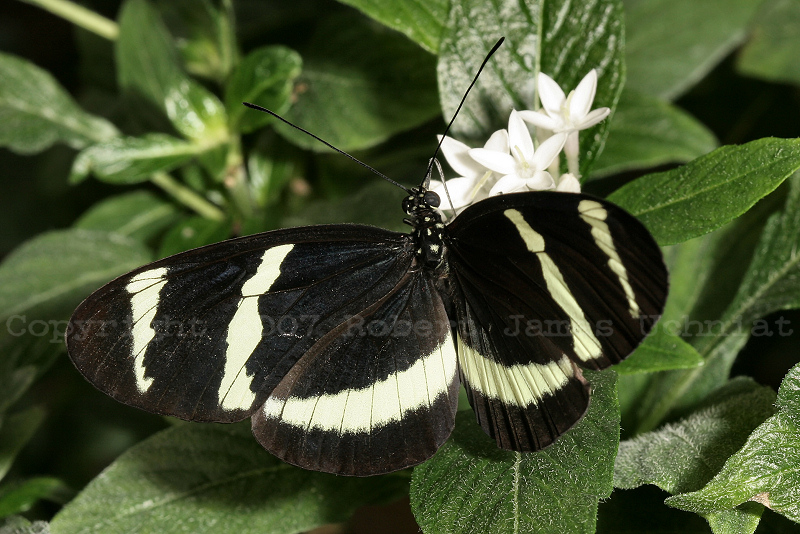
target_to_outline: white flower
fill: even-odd
[[[471,149],[468,145],[446,136],[442,142],[441,151],[451,168],[458,173],[458,177],[446,181],[447,191],[441,181],[432,180],[429,188],[441,197],[441,210],[460,209],[489,196],[489,188],[492,184],[493,172],[470,157],[469,153]],[[506,130],[500,130],[491,135],[484,146],[484,150],[501,153],[508,154],[509,148],[508,134]]]
[[[539,72],[538,77],[538,84],[539,96],[545,112],[527,110],[518,112],[523,120],[537,126],[551,131],[555,133],[572,133],[589,128],[600,122],[609,115],[611,109],[604,107],[589,111],[595,96],[597,85],[597,72],[593,68],[582,80],[577,87],[566,96],[558,84],[546,74]]]
[[[566,134],[556,134],[545,141],[534,151],[533,142],[527,127],[515,109],[510,115],[508,131],[510,154],[484,149],[473,149],[469,151],[469,156],[485,167],[502,175],[501,179],[490,189],[489,196],[518,191],[554,189],[555,183],[547,169],[562,149],[566,140]]]
[[[581,192],[581,188],[579,180],[571,173],[566,173],[561,175],[556,186],[555,190],[560,192],[579,193]]]

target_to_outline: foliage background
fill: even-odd
[[[359,482],[288,469],[258,449],[245,426],[181,425],[119,405],[86,385],[50,336],[0,335],[0,509],[6,532],[167,531],[297,532],[336,522],[333,531],[371,531],[378,520],[385,532],[415,531],[410,509],[425,532],[634,532],[797,532],[800,403],[797,398],[800,351],[800,275],[795,257],[800,233],[798,177],[782,182],[799,167],[800,6],[796,0],[644,0],[567,2],[393,1],[348,0],[360,10],[331,1],[87,1],[81,3],[122,26],[118,39],[103,38],[30,4],[6,0],[0,6],[0,247],[0,318],[62,319],[93,287],[150,259],[236,234],[307,223],[360,221],[401,230],[398,192],[343,158],[323,152],[309,139],[238,109],[238,100],[257,99],[405,184],[416,184],[442,128],[487,46],[501,33],[522,47],[544,21],[542,68],[570,89],[592,65],[617,74],[602,79],[598,102],[617,108],[608,123],[582,139],[586,191],[611,198],[642,218],[664,246],[673,277],[667,317],[681,323],[683,340],[662,332],[620,370],[618,400],[614,372],[593,376],[595,413],[549,453],[522,458],[491,448],[467,414],[460,414],[456,435],[434,460],[415,470],[409,489],[409,472]],[[511,105],[532,107],[530,72],[500,54],[496,71],[487,73],[456,133],[473,142],[503,123]],[[793,335],[700,337],[689,320],[723,320],[723,328],[738,319],[786,322]],[[32,119],[19,120],[19,99],[71,117],[71,104],[49,88],[62,86],[88,115],[60,130],[52,118],[39,128]],[[175,86],[187,102],[215,102],[198,123],[168,107]],[[603,39],[575,39],[585,28],[560,24],[558,7],[580,11]],[[123,132],[160,154],[126,159],[139,145],[93,147]],[[738,145],[768,137],[787,138],[718,151],[677,171],[670,170],[724,145]],[[57,298],[46,297],[63,280],[80,282]],[[389,508],[370,508],[349,519],[356,507],[399,500]],[[34,64],[56,78],[51,84],[21,62]],[[515,81],[511,88],[497,89],[497,71]],[[218,492],[197,492],[209,481],[222,481]],[[189,190],[204,202],[175,202]],[[614,466],[620,411],[623,440]],[[239,476],[249,483],[243,487],[229,482]]]

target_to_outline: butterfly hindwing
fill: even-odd
[[[487,199],[465,210],[448,226],[447,249],[454,293],[453,301],[459,324],[459,363],[463,381],[481,426],[504,448],[518,450],[537,450],[551,443],[580,419],[588,407],[589,389],[578,368],[602,369],[625,358],[643,340],[661,313],[667,290],[667,276],[658,246],[640,222],[613,204],[585,195],[542,192],[503,195]]]
[[[308,469],[362,476],[392,471],[425,461],[443,444],[452,431],[458,402],[458,377],[455,350],[443,304],[431,281],[419,270],[408,274],[391,292],[354,318],[321,338],[299,361],[272,392],[264,405],[253,417],[254,434],[264,447],[288,462]]]
[[[289,229],[236,239],[183,253],[142,267],[111,282],[87,298],[74,313],[67,339],[70,357],[85,377],[102,391],[125,403],[156,413],[176,416],[187,420],[228,422],[240,420],[252,413],[320,336],[385,296],[405,275],[414,257],[406,236],[365,226],[339,225]]]

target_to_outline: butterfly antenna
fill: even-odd
[[[411,195],[411,192],[408,188],[390,178],[384,174],[367,164],[361,161],[350,154],[338,148],[316,135],[301,127],[296,125],[272,111],[261,106],[246,102],[242,102],[245,106],[268,114],[276,118],[290,126],[306,134],[335,151],[349,158],[390,183],[399,187]]]
[[[438,154],[445,137],[449,131],[460,111],[470,91],[477,81],[482,71],[492,56],[504,42],[504,37],[501,37],[495,44],[484,59],[474,78],[464,94],[458,107],[447,126],[441,139],[438,144],[429,164],[425,177],[429,176],[432,171],[432,165]]]

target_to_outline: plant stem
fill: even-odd
[[[151,176],[151,181],[170,194],[181,203],[192,209],[202,216],[212,220],[220,221],[225,219],[224,213],[215,206],[191,190],[182,185],[175,180],[168,174],[164,172],[156,172]]]
[[[119,27],[114,21],[102,16],[95,12],[68,0],[20,0],[22,1],[37,6],[66,20],[84,29],[94,33],[109,40],[113,41],[117,39],[119,32]]]

